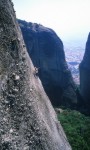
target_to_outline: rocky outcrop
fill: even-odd
[[[68,142],[67,141],[66,137],[62,128],[58,122],[57,119],[55,112],[49,100],[44,91],[40,81],[39,78],[34,76],[34,68],[29,56],[28,56],[18,24],[17,25],[15,14],[12,5],[13,5],[10,0],[0,0],[0,150],[56,150],[71,150],[71,148]]]
[[[81,93],[84,103],[84,104],[86,107],[86,109],[87,107],[90,113],[90,33],[89,33],[86,45],[85,52],[83,59],[80,65],[80,89]]]
[[[72,77],[70,70],[68,68],[65,58],[64,50],[62,41],[60,39],[53,30],[45,27],[39,24],[33,23],[28,23],[24,21],[20,20],[18,20],[19,23],[21,28],[24,40],[26,44],[27,49],[32,60],[34,64],[34,66],[38,68],[39,73],[38,73],[41,80],[44,88],[51,101],[54,106],[58,106],[62,104],[67,105],[71,105],[77,103],[77,100],[75,90],[76,88],[74,83]]]

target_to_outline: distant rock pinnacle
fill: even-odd
[[[80,65],[80,88],[82,97],[84,101],[84,104],[90,113],[90,34],[89,32],[88,38],[86,44],[85,53],[82,61]]]
[[[35,67],[37,67],[39,72],[39,76],[42,82],[44,88],[51,101],[54,106],[58,106],[62,104],[66,105],[70,105],[78,103],[77,102],[76,94],[75,89],[76,88],[74,83],[72,77],[70,70],[68,68],[65,58],[64,50],[62,41],[61,40],[52,29],[48,28],[45,27],[39,24],[28,22],[30,23],[20,20],[18,20],[19,23],[21,28],[24,40],[26,44],[27,49],[31,58],[33,62]]]

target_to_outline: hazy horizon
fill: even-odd
[[[89,31],[90,31],[90,10],[89,8],[90,0],[48,0],[26,0],[13,0],[14,5],[15,5],[14,7],[16,11],[17,18],[28,21],[29,22],[39,23],[45,26],[53,29],[58,35],[65,44],[68,45],[69,41],[73,46],[73,43],[75,43],[75,41],[78,46],[86,46],[85,45]],[[80,44],[81,41],[81,45]]]

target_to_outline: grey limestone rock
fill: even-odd
[[[49,100],[44,91],[41,83],[39,79],[39,78],[34,77],[33,70],[34,72],[34,68],[29,56],[24,45],[25,45],[18,25],[13,7],[11,0],[0,0],[0,150],[71,150],[71,148],[69,144],[62,128],[58,121],[54,110]]]

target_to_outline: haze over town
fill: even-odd
[[[77,62],[73,65],[70,63],[69,65],[72,71],[73,75],[75,75],[75,79],[77,75],[78,77],[78,66],[81,61],[82,60],[85,48],[85,45],[87,40],[88,34],[90,30],[90,0],[47,0],[43,1],[45,0],[13,0],[15,7],[17,18],[28,21],[29,22],[37,23],[41,24],[45,26],[53,29],[61,39],[63,41],[65,53],[66,55],[66,59],[68,63],[71,62]]]
[[[85,43],[88,35],[88,33],[90,30],[90,0],[48,0],[26,0],[13,0],[15,7],[16,13],[18,18],[21,19],[31,22],[39,23],[51,28],[55,30],[56,32],[61,38],[65,43],[71,41],[70,43],[79,42],[77,43],[80,47],[80,45],[79,41],[83,41],[82,43],[83,47]]]

